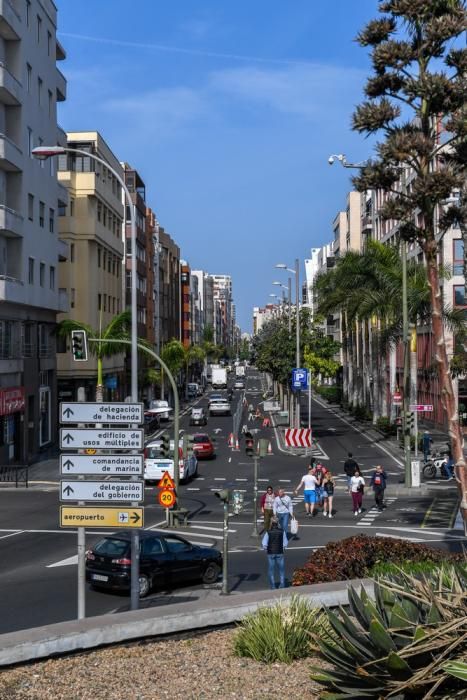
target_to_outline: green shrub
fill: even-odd
[[[367,411],[365,407],[359,404],[356,404],[353,408],[352,406],[351,412],[356,419],[359,420],[366,420],[367,415]]]
[[[386,435],[397,435],[397,428],[396,424],[392,423],[388,417],[383,416],[376,419],[376,428]]]
[[[339,403],[341,396],[340,388],[336,386],[321,385],[316,387],[316,392],[323,398],[327,401],[331,403]]]
[[[431,576],[438,573],[444,564],[431,561],[403,561],[398,563],[382,561],[377,563],[369,569],[368,574],[371,578],[378,577],[383,577],[388,578],[399,577],[402,572],[418,578],[424,576]],[[465,576],[467,576],[467,562],[455,562],[453,565],[454,569]]]
[[[289,663],[296,659],[308,657],[311,652],[311,631],[317,632],[323,622],[329,628],[326,617],[320,609],[314,608],[304,599],[298,596],[293,596],[289,603],[281,601],[272,606],[261,607],[255,612],[246,616],[241,622],[234,639],[234,652],[237,656],[248,657],[267,663],[280,662]]]
[[[292,585],[296,586],[367,577],[374,566],[382,562],[434,562],[443,563],[466,562],[463,554],[450,553],[421,544],[392,538],[374,537],[361,534],[344,539],[337,542],[330,542],[324,548],[314,551],[310,558],[305,565],[295,570],[293,574]]]

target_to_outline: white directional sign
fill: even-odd
[[[143,449],[144,433],[143,429],[94,429],[60,428],[60,448],[75,449],[80,449],[84,448],[91,449]]]
[[[60,454],[60,466],[61,474],[67,476],[92,474],[97,475],[126,476],[137,476],[142,474],[143,470],[143,455],[119,454],[98,454],[94,455]]]
[[[143,421],[143,413],[144,409],[142,403],[118,403],[114,402],[102,403],[70,402],[61,402],[60,407],[60,423],[100,423],[127,424],[136,423],[141,424]]]
[[[100,501],[123,502],[142,502],[144,499],[144,481],[100,481],[62,480],[60,483],[60,501],[91,501],[96,502]]]

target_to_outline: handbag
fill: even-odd
[[[298,520],[294,517],[292,517],[290,528],[291,534],[295,534],[294,535],[298,533],[299,525]]]

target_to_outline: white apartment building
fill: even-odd
[[[57,126],[56,104],[66,99],[66,80],[55,64],[66,56],[56,37],[57,9],[51,0],[3,0],[0,4],[0,464],[30,462],[53,443],[56,435],[56,362],[54,330],[57,312],[67,310],[67,298],[59,294],[58,261],[67,257],[67,246],[58,238],[57,215],[59,207],[67,204],[67,192],[57,183],[55,158],[38,162],[30,153],[35,146],[61,143],[66,146],[66,136]]]

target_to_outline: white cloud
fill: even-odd
[[[334,109],[341,104],[349,105],[348,95],[355,94],[356,87],[363,82],[365,75],[364,70],[317,64],[304,64],[279,69],[241,68],[218,71],[211,74],[210,85],[216,90],[250,102],[263,103],[278,111],[308,117],[318,114],[323,115],[327,110]]]

